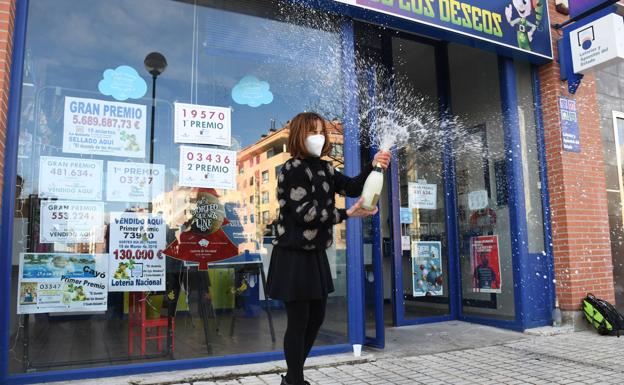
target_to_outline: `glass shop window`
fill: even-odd
[[[278,169],[290,156],[282,151],[267,159],[255,155],[271,148],[283,148],[288,134],[285,123],[299,112],[318,109],[319,99],[333,116],[342,116],[341,42],[338,19],[297,6],[281,7],[277,1],[205,0],[195,2],[164,0],[30,0],[22,92],[17,175],[17,208],[12,225],[15,236],[12,256],[10,347],[16,349],[9,359],[10,373],[18,373],[274,351],[281,349],[286,317],[282,306],[264,298],[261,275],[267,272],[272,247],[263,234],[274,206],[258,207],[257,169]],[[316,343],[323,345],[347,343],[346,291],[337,291],[329,298],[327,318]],[[347,253],[344,242],[328,252],[333,271]],[[266,178],[262,189],[274,193],[277,181]],[[334,276],[336,287],[346,287],[345,273]],[[276,130],[266,136],[271,123]],[[262,226],[253,219],[262,216]]]

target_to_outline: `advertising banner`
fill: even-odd
[[[174,139],[175,143],[210,144],[214,145],[227,146],[231,146],[231,110],[230,108],[179,103],[175,103],[175,108]]]
[[[559,102],[561,122],[563,148],[565,151],[576,152],[580,152],[580,136],[577,111],[576,110],[576,101],[562,97],[559,97]]]
[[[42,198],[54,198],[76,200],[102,200],[102,184],[103,160],[42,156],[40,157],[39,178],[39,196]]]
[[[236,151],[220,150],[212,148],[208,148],[187,146],[180,146],[180,165],[179,186],[196,187],[236,190]]]
[[[56,242],[63,243],[100,243],[104,241],[104,203],[100,202],[58,201],[41,201],[40,206],[40,243],[52,243]]]
[[[135,202],[141,202],[145,203],[150,202],[156,197],[164,193],[165,176],[165,166],[161,164],[137,163],[108,161],[107,164],[107,201]]]
[[[200,270],[207,270],[209,263],[225,260],[238,255],[239,253],[238,245],[245,240],[240,222],[231,205],[223,205],[214,189],[199,189],[196,202],[188,209],[192,217],[180,226],[183,230],[178,238],[169,244],[163,253],[168,256],[188,262],[197,263]],[[228,219],[228,215],[232,220]]]
[[[443,295],[443,273],[441,251],[441,242],[433,241],[413,241],[411,253],[412,263],[412,284],[414,297],[425,296],[432,296]]]
[[[107,286],[108,254],[102,254],[30,253],[20,253],[19,264],[17,314],[24,314],[64,312],[91,312],[107,310]]]
[[[457,0],[336,0],[336,1],[390,15],[482,40],[504,47],[551,59],[552,55],[548,11],[545,0],[524,1],[520,0],[465,0],[461,1]]]
[[[166,226],[161,216],[153,216],[147,213],[113,212],[110,216],[110,249],[109,276],[111,292],[160,291],[165,291],[165,283],[166,261],[165,256],[162,252],[166,245]]]
[[[96,155],[105,155],[134,158],[145,158],[146,128],[146,107],[143,105],[83,98],[66,97],[64,111],[63,142],[63,152],[70,153]]]
[[[423,209],[437,209],[437,185],[435,184],[420,183],[408,182],[408,200],[409,208],[412,209],[416,208]]]
[[[501,293],[501,287],[502,285],[500,271],[500,262],[498,244],[498,238],[496,234],[489,236],[478,236],[470,238],[471,252],[471,266],[473,273],[473,292],[496,293]]]

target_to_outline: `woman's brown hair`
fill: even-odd
[[[295,158],[304,158],[310,156],[306,148],[306,139],[308,132],[316,128],[316,121],[320,121],[323,126],[323,134],[325,137],[325,142],[322,151],[321,156],[325,156],[328,155],[332,147],[328,132],[327,122],[323,117],[316,113],[312,112],[304,112],[296,115],[290,122],[288,126],[290,130],[287,145],[291,156]]]

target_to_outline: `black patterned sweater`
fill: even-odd
[[[276,229],[276,238],[271,242],[276,246],[290,249],[313,250],[323,250],[330,247],[333,242],[333,225],[340,223],[347,218],[346,209],[335,208],[335,194],[351,197],[357,197],[361,194],[364,182],[373,169],[372,163],[368,163],[359,175],[353,178],[348,177],[336,170],[330,162],[316,158],[311,157],[302,159],[292,158],[285,162],[281,169],[278,178],[277,196],[280,208]]]

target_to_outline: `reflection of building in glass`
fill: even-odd
[[[287,147],[287,141],[289,132],[288,125],[278,130],[271,129],[267,134],[263,134],[259,140],[241,150],[237,156],[237,191],[227,191],[223,197],[223,202],[238,202],[237,212],[248,241],[239,247],[254,252],[265,236],[274,236],[272,224],[276,221],[279,211],[279,206],[276,198],[277,180],[281,166],[290,156]],[[333,144],[333,148],[329,158],[337,169],[341,170],[343,166],[343,141],[342,124],[334,123],[330,132],[330,139]],[[335,226],[337,248],[345,248],[345,223]],[[344,198],[338,196],[336,202],[339,207],[344,207]]]
[[[153,199],[152,212],[155,214],[161,213],[166,224],[172,229],[177,229],[191,217],[191,213],[190,211],[197,199],[197,189],[186,187],[182,187],[175,184],[172,190],[158,196]]]

